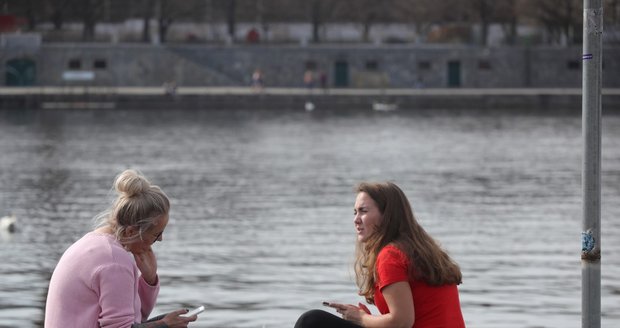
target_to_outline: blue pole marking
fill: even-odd
[[[588,253],[592,251],[595,246],[596,243],[594,238],[591,233],[591,232],[587,231],[589,232],[582,232],[581,236],[582,246],[582,252],[584,252]]]
[[[593,54],[583,54],[582,56],[582,60],[588,60],[593,59]]]

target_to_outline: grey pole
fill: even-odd
[[[601,124],[602,54],[603,14],[602,0],[584,0],[583,55],[582,59],[583,63],[582,127],[583,135],[583,169],[582,174],[583,214],[582,251],[581,255],[582,271],[582,328],[600,328],[601,314],[601,249],[600,226],[601,200]]]

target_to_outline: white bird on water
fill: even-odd
[[[0,219],[0,228],[1,230],[5,230],[11,233],[15,232],[16,230],[16,218],[13,214],[9,216],[5,216],[1,218]]]

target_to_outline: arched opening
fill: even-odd
[[[35,85],[36,79],[36,64],[33,60],[26,58],[16,58],[10,60],[6,62],[5,69],[5,84],[8,86],[30,86]]]

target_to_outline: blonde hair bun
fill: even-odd
[[[149,190],[151,186],[150,182],[142,175],[135,170],[129,169],[124,171],[119,175],[117,177],[114,186],[117,192],[124,196],[128,198],[141,194]]]
[[[141,239],[143,234],[154,226],[163,215],[168,215],[170,208],[170,202],[166,194],[156,185],[151,184],[138,170],[128,169],[116,176],[113,186],[117,194],[116,198],[108,209],[98,215],[95,219],[97,227],[108,226],[112,228],[117,239],[123,243]],[[126,232],[129,226],[137,226],[140,230],[129,237]]]

